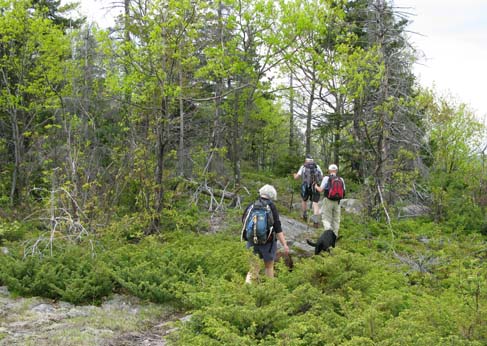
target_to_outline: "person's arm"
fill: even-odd
[[[316,191],[321,192],[323,192],[324,189],[320,186],[317,184],[315,184],[315,187]]]
[[[289,249],[283,233],[282,230],[282,226],[280,220],[279,214],[276,207],[274,203],[270,203],[270,205],[271,211],[273,215],[274,221],[273,229],[275,233],[277,238],[280,242],[283,247],[286,254],[286,256],[289,252]]]
[[[300,178],[302,174],[303,166],[301,166],[297,173],[294,173],[293,175],[294,179],[298,179]]]
[[[327,175],[326,177],[324,177],[321,183],[321,185],[315,184],[315,189],[319,192],[323,192],[325,189],[326,184],[329,178]]]
[[[276,234],[278,239],[283,247],[286,255],[290,254],[289,253],[289,248],[288,246],[284,235],[283,232],[280,232]]]

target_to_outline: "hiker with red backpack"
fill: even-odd
[[[294,179],[298,179],[302,177],[301,193],[302,201],[302,216],[303,220],[307,221],[307,201],[312,200],[312,208],[313,214],[311,219],[315,227],[319,226],[319,215],[320,211],[318,203],[320,198],[320,193],[315,189],[315,185],[321,183],[323,177],[323,173],[319,165],[316,164],[311,156],[307,154],[303,165],[299,169],[297,173],[294,173]]]
[[[341,213],[340,200],[344,198],[346,189],[344,180],[337,175],[338,169],[337,165],[331,164],[328,169],[329,171],[329,175],[324,177],[320,186],[316,185],[315,187],[317,191],[324,192],[325,197],[323,201],[322,212],[322,220],[325,231],[332,230],[338,239],[338,232],[340,224]]]

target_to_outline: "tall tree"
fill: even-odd
[[[406,26],[408,22],[407,18],[398,15],[386,0],[368,0],[364,31],[367,35],[367,50],[377,53],[378,61],[381,72],[381,79],[378,85],[363,89],[362,97],[355,102],[355,117],[361,117],[354,122],[361,125],[355,128],[357,138],[365,139],[363,145],[367,147],[370,158],[362,170],[367,178],[372,176],[369,194],[375,196],[371,201],[371,208],[380,204],[384,206],[393,203],[397,196],[395,192],[396,183],[393,174],[395,165],[394,160],[400,150],[407,150],[417,157],[417,153],[421,143],[421,131],[418,127],[418,120],[415,113],[408,107],[409,100],[413,90],[414,77],[412,73],[412,64],[414,60],[414,53],[408,44],[404,32]]]
[[[198,16],[201,3],[193,1],[168,1],[163,0],[150,3],[133,2],[130,7],[130,22],[125,14],[124,23],[123,39],[119,45],[112,41],[117,64],[108,71],[108,80],[112,90],[120,92],[125,95],[130,92],[130,99],[124,96],[124,100],[130,102],[127,106],[127,120],[132,132],[130,140],[134,149],[133,163],[135,171],[141,173],[139,177],[142,206],[150,211],[151,224],[147,231],[151,233],[159,231],[160,217],[164,204],[164,180],[166,172],[166,157],[171,149],[177,148],[178,134],[177,128],[181,123],[181,112],[180,108],[183,99],[190,99],[189,95],[181,96],[181,92],[191,90],[182,85],[184,75],[194,63],[193,32],[203,23]],[[124,73],[120,74],[120,68]]]
[[[12,163],[10,191],[10,204],[17,204],[22,202],[29,186],[36,179],[29,175],[29,171],[39,173],[39,168],[29,168],[31,163],[26,161],[27,156],[37,149],[39,136],[52,119],[53,111],[58,105],[56,98],[56,93],[61,87],[64,76],[64,59],[69,51],[69,41],[61,29],[45,16],[42,10],[32,10],[32,3],[22,0],[13,2],[1,0],[0,5],[2,12],[0,19],[0,84],[1,88],[0,101],[0,129],[8,140],[8,148]]]
[[[486,128],[475,117],[472,111],[464,104],[459,104],[452,98],[448,96],[438,97],[434,91],[422,89],[415,100],[425,116],[427,150],[422,150],[428,169],[423,183],[427,182],[431,193],[432,214],[436,221],[443,221],[457,218],[459,214],[470,216],[472,220],[461,219],[462,227],[469,226],[478,227],[481,217],[476,199],[483,175],[480,157],[484,143]]]

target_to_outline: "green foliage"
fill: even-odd
[[[174,343],[186,345],[486,345],[485,240],[475,232],[486,225],[485,212],[478,199],[484,174],[477,147],[486,136],[468,108],[420,91],[415,104],[411,103],[410,57],[402,36],[405,21],[396,21],[393,13],[369,13],[366,0],[352,2],[324,0],[288,1],[159,1],[132,4],[129,15],[113,31],[99,31],[96,43],[90,30],[67,36],[56,21],[29,1],[0,1],[0,68],[5,76],[0,94],[0,208],[23,196],[35,185],[34,198],[45,201],[43,219],[74,225],[81,216],[91,232],[98,224],[113,220],[89,240],[75,245],[43,238],[35,245],[53,247],[51,256],[20,243],[36,230],[35,225],[0,220],[0,244],[8,250],[0,252],[0,283],[19,295],[37,295],[79,303],[98,303],[113,291],[125,292],[151,301],[168,303],[194,311],[193,318],[174,335]],[[361,183],[373,172],[391,172],[383,188],[387,204],[406,204],[417,190],[426,201],[430,195],[435,223],[423,218],[387,224],[344,216],[339,244],[331,255],[297,258],[292,273],[278,265],[278,278],[253,285],[242,285],[251,255],[238,240],[240,209],[227,213],[223,234],[207,234],[210,216],[189,199],[194,191],[194,182],[174,177],[180,155],[190,159],[184,176],[212,185],[231,186],[228,168],[249,192],[241,204],[253,201],[263,183],[273,184],[278,192],[277,207],[284,214],[292,202],[299,203],[299,182],[290,177],[303,161],[298,148],[288,148],[290,127],[295,131],[295,141],[312,134],[317,121],[320,127],[320,156],[339,159],[342,166],[358,172],[347,191],[364,195],[376,213],[375,185]],[[294,84],[295,118],[291,122],[272,81],[279,66],[294,78],[309,76]],[[306,134],[297,133],[309,99],[310,128]],[[146,235],[157,219],[156,237]],[[423,161],[417,159],[418,147],[425,147]],[[70,197],[56,197],[58,187]],[[321,94],[309,95],[308,85]]]
[[[463,104],[458,104],[450,98],[437,96],[434,91],[426,90],[418,96],[418,101],[426,110],[428,130],[431,149],[431,171],[428,182],[433,201],[434,216],[437,221],[446,221],[454,228],[461,230],[478,230],[485,220],[485,212],[479,204],[474,200],[484,173],[478,156],[485,133],[485,126],[478,122],[469,108]]]
[[[318,256],[296,262],[293,272],[280,272],[278,280],[267,280],[257,285],[244,285],[240,282],[217,281],[203,292],[189,291],[186,296],[193,301],[193,305],[202,307],[195,311],[192,318],[173,339],[174,344],[201,345],[205,344],[270,345],[441,345],[448,342],[460,345],[481,345],[485,340],[485,327],[481,322],[484,318],[485,310],[480,302],[487,301],[483,288],[485,273],[478,261],[474,261],[465,266],[465,252],[457,247],[462,243],[448,245],[443,242],[440,229],[436,224],[426,221],[410,221],[395,224],[395,233],[404,235],[427,235],[431,241],[425,247],[432,247],[439,259],[459,258],[458,263],[444,262],[427,274],[410,273],[386,253],[382,255],[370,249],[363,256],[361,248],[368,245],[352,241],[363,232],[353,223],[331,256]],[[387,235],[387,230],[371,225],[373,237],[378,238]],[[459,276],[445,277],[442,273],[445,267],[456,272],[460,267]],[[416,240],[416,245],[411,241],[409,251],[423,251]],[[422,280],[416,283],[410,280],[413,275]]]
[[[16,241],[22,239],[27,231],[28,231],[29,225],[24,223],[21,223],[17,221],[9,222],[5,221],[0,218],[0,245],[5,241]]]
[[[68,245],[58,249],[53,257],[45,257],[29,256],[24,259],[20,258],[3,256],[0,260],[3,269],[0,275],[0,281],[7,285],[11,291],[21,295],[34,295],[48,297],[54,299],[59,299],[75,303],[99,303],[102,297],[109,295],[113,288],[113,282],[107,267],[102,260],[94,255],[90,250],[89,244],[82,246]]]
[[[163,231],[207,231],[209,227],[206,215],[199,207],[187,200],[174,201],[174,204],[166,208],[162,212],[162,223],[161,228]]]
[[[116,282],[123,290],[139,297],[157,302],[175,302],[179,301],[185,304],[192,303],[185,298],[184,291],[192,288],[199,290],[206,285],[208,280],[219,278],[230,279],[237,273],[242,274],[246,269],[245,253],[242,244],[235,242],[235,239],[216,235],[206,235],[196,236],[189,233],[176,232],[170,234],[163,244],[152,238],[147,238],[140,244],[123,246],[110,252],[110,258],[106,258],[111,268]]]
[[[297,154],[289,155],[291,154],[285,154],[280,157],[275,166],[273,170],[274,174],[278,176],[286,176],[291,174],[297,172],[303,161],[302,156]]]
[[[114,291],[124,292],[159,303],[170,303],[180,308],[192,310],[192,318],[170,337],[174,344],[195,345],[386,345],[440,345],[446,343],[471,346],[484,344],[486,340],[487,299],[485,278],[487,273],[483,265],[485,245],[479,234],[459,235],[446,226],[419,219],[393,223],[390,228],[375,222],[368,223],[358,222],[348,215],[343,219],[340,242],[331,254],[297,258],[291,273],[279,265],[276,279],[270,280],[263,277],[258,284],[244,285],[244,280],[251,254],[238,239],[236,232],[229,231],[218,234],[196,234],[192,232],[167,232],[161,237],[146,237],[136,244],[125,244],[119,240],[104,239],[91,252],[86,243],[76,246],[57,243],[53,257],[22,257],[22,252],[12,247],[9,255],[0,255],[0,284],[8,286],[11,291],[24,295],[39,295],[78,303],[97,302]],[[422,261],[423,271],[410,264]]]
[[[52,121],[51,117],[54,111],[59,111],[59,101],[60,91],[65,80],[67,61],[66,57],[70,50],[68,38],[57,24],[45,16],[46,7],[33,6],[32,2],[23,0],[11,1],[0,0],[1,15],[0,20],[0,69],[5,78],[1,81],[0,104],[0,121],[3,125],[1,137],[8,139],[9,149],[5,152],[7,165],[3,159],[1,164],[3,168],[0,174],[0,189],[3,190],[4,174],[8,173],[17,178],[11,179],[9,188],[10,204],[21,203],[29,191],[42,175],[44,157],[39,158],[39,149],[49,136],[45,126]],[[0,203],[6,202],[4,196]],[[0,159],[2,154],[0,144]],[[33,155],[36,159],[32,160]]]
[[[102,230],[103,234],[104,234],[110,238],[119,241],[131,241],[135,240],[137,241],[143,238],[145,230],[147,230],[149,226],[150,220],[148,213],[135,213],[125,215],[117,220],[114,220],[109,226]]]

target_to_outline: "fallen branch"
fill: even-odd
[[[240,189],[244,189],[248,195],[249,194],[248,190],[244,187],[239,187],[233,192],[227,191],[228,184],[221,189],[212,187],[208,185],[208,181],[206,180],[200,183],[193,180],[185,180],[190,186],[195,188],[195,192],[193,194],[193,202],[197,204],[201,193],[210,197],[210,204],[208,210],[213,211],[224,210],[224,200],[232,200],[228,207],[233,208],[241,208],[241,201],[242,197],[239,193]]]

